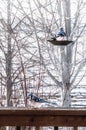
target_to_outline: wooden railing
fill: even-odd
[[[38,130],[41,128],[39,127],[48,126],[53,126],[54,128],[54,130],[58,130],[58,127],[61,126],[70,127],[74,127],[74,130],[78,130],[78,127],[86,127],[86,109],[65,109],[67,108],[63,109],[61,108],[53,109],[55,108],[49,109],[50,108],[43,109],[45,108],[41,109],[37,109],[21,108],[1,108],[0,111],[0,126],[16,126],[17,130],[20,130],[20,126],[35,126],[36,128],[36,130]]]

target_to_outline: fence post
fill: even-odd
[[[21,130],[21,127],[20,126],[16,126],[16,130]]]
[[[41,127],[37,126],[36,125],[35,130],[40,130],[40,128]]]
[[[58,126],[56,126],[55,125],[54,130],[58,130]]]
[[[78,127],[74,127],[74,130],[78,130]]]

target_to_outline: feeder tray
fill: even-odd
[[[50,42],[54,45],[57,45],[62,46],[70,44],[70,43],[74,41],[64,40],[47,40]]]

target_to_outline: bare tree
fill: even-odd
[[[77,42],[83,33],[86,25],[84,24],[82,28],[80,30],[79,28],[78,37],[75,33],[77,32],[77,27],[78,25],[78,29],[82,23],[81,17],[82,13],[81,8],[83,11],[84,6],[82,5],[85,4],[81,1],[77,1],[77,6],[76,15],[73,21],[71,15],[72,11],[70,5],[71,5],[71,1],[70,0],[60,1],[54,1],[54,6],[52,1],[41,3],[41,2],[37,0],[36,2],[35,0],[33,1],[34,5],[34,9],[32,8],[32,4],[29,0],[28,5],[28,6],[30,10],[30,16],[28,13],[27,17],[28,21],[29,21],[32,23],[31,25],[34,31],[34,38],[35,38],[38,45],[39,53],[39,55],[38,53],[41,62],[45,69],[47,73],[50,77],[57,85],[59,87],[62,89],[63,101],[63,106],[69,107],[71,104],[71,100],[70,96],[71,92],[71,87],[73,87],[75,77],[77,78],[78,73],[79,74],[82,65],[83,68],[85,61],[85,59],[82,59],[82,63],[81,61],[76,72],[73,71],[73,67],[77,68],[76,67],[75,62],[73,58],[74,52],[76,56],[76,50],[74,50],[74,46],[76,46]],[[54,33],[56,33],[60,26],[63,26],[65,29],[67,36],[68,39],[74,40],[74,42],[68,46],[66,47],[57,47],[57,48],[53,46],[46,42],[50,33],[54,30]],[[35,15],[37,10],[38,15]],[[75,75],[77,75],[73,77],[72,75],[74,74]],[[61,80],[60,82],[59,80],[59,76]],[[23,13],[26,14],[25,10]],[[22,8],[24,7],[21,4]],[[59,8],[57,8],[58,6],[59,4]],[[71,78],[72,80],[73,82],[71,82]],[[44,14],[43,12],[44,10]],[[58,18],[59,16],[59,20]],[[79,21],[79,25],[78,23]],[[42,34],[42,38],[41,36]],[[46,59],[45,57],[46,55]],[[54,69],[51,69],[52,68]]]
[[[15,85],[17,90],[16,93],[21,87],[22,93],[20,95],[24,100],[25,102],[26,100],[27,94],[27,83],[28,79],[26,73],[26,68],[31,68],[33,66],[31,62],[31,64],[28,64],[33,56],[35,52],[30,53],[30,51],[26,54],[28,43],[27,37],[32,34],[29,32],[28,36],[26,33],[22,33],[22,29],[21,24],[23,24],[23,21],[24,17],[23,15],[21,19],[15,15],[17,13],[15,12],[12,13],[12,2],[9,0],[7,0],[5,4],[7,5],[7,11],[5,15],[7,16],[7,18],[3,18],[3,13],[2,11],[2,16],[0,20],[0,27],[2,32],[1,33],[0,43],[1,43],[0,47],[1,53],[1,64],[0,64],[2,69],[1,71],[2,79],[1,83],[2,87],[6,89],[4,93],[5,95],[7,92],[7,106],[12,106],[12,98],[16,99],[16,101],[18,97],[17,94],[12,94],[14,93]],[[18,11],[18,8],[15,10]],[[16,95],[16,97],[13,96]],[[27,57],[25,56],[26,55],[27,55]],[[26,106],[26,101],[25,103]],[[22,34],[22,38],[21,36]],[[24,50],[26,51],[23,51]],[[29,55],[29,58],[28,56]]]
[[[34,90],[30,90],[33,91],[38,92],[40,88],[40,86],[42,87],[44,83],[44,85],[50,87],[50,84],[52,84],[52,89],[56,88],[56,90],[60,89],[60,91],[62,94],[63,106],[68,106],[68,108],[71,104],[71,97],[70,99],[71,90],[78,85],[79,81],[76,85],[75,83],[80,71],[85,65],[85,57],[78,60],[77,56],[77,52],[79,52],[78,47],[79,40],[83,33],[85,29],[85,24],[82,25],[83,22],[82,13],[85,6],[82,0],[80,0],[76,1],[76,8],[75,12],[72,12],[74,3],[70,0],[66,0],[62,1],[62,0],[55,1],[53,2],[52,0],[48,1],[48,0],[42,3],[38,0],[28,1],[22,2],[24,1],[17,0],[16,3],[12,1],[8,1],[8,10],[7,14],[8,14],[7,22],[2,18],[0,21],[1,28],[3,31],[4,37],[4,41],[7,41],[7,45],[5,46],[3,41],[3,37],[1,37],[1,44],[0,48],[3,54],[4,58],[4,60],[2,57],[2,65],[4,72],[5,73],[1,76],[3,77],[2,83],[3,81],[3,85],[7,85],[8,90],[9,94],[8,95],[8,101],[9,101],[12,95],[12,88],[15,88],[15,86],[21,86],[24,91],[23,90],[24,98],[25,100],[27,96],[27,85],[29,90],[30,85],[31,87],[35,86],[36,91]],[[61,26],[63,26],[67,34],[67,38],[73,40],[74,42],[68,46],[62,47],[57,46],[57,47],[50,44],[47,40],[52,33],[56,34]],[[6,69],[5,66],[5,61],[6,63]],[[83,39],[81,37],[82,41],[83,43]],[[10,5],[11,7],[11,12],[10,9]],[[75,62],[78,61],[77,63]]]

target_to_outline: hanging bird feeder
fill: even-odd
[[[69,44],[74,41],[64,40],[46,40],[50,42],[54,45],[60,46],[64,46]]]

